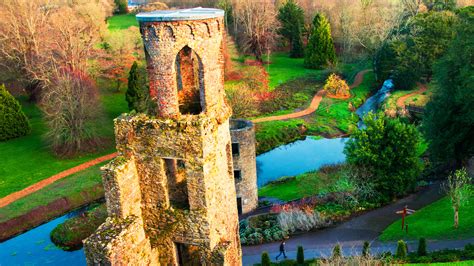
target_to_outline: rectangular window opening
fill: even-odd
[[[239,156],[240,154],[240,150],[239,143],[232,143],[232,155],[235,156]]]
[[[200,260],[199,248],[197,246],[189,244],[179,243],[175,243],[176,251],[177,253],[178,265],[195,266],[201,265]]]
[[[176,209],[180,209],[189,210],[189,202],[187,184],[185,164],[184,160],[174,159],[164,159],[165,165],[166,174],[168,183],[168,188],[170,205]]]
[[[236,181],[240,181],[242,178],[241,174],[241,170],[234,170],[234,178]]]

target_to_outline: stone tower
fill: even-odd
[[[236,195],[234,184],[231,144],[229,125],[230,109],[225,102],[223,68],[224,12],[216,9],[195,8],[184,10],[171,10],[137,14],[144,43],[150,84],[150,95],[156,103],[156,117],[122,115],[114,121],[117,147],[120,156],[103,168],[103,176],[109,219],[100,226],[95,234],[85,240],[85,251],[88,264],[115,265],[241,265],[241,251],[240,247]]]
[[[246,214],[256,209],[258,204],[258,191],[257,186],[256,163],[255,138],[255,131],[253,123],[251,121],[240,119],[230,120],[230,126],[232,145],[232,150],[234,171],[234,175],[237,197],[237,207],[239,214]]]

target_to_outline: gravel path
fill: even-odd
[[[426,84],[418,83],[417,84],[419,88],[420,89],[416,91],[405,95],[397,99],[396,103],[397,107],[404,108],[405,108],[405,102],[408,98],[412,96],[421,94],[428,90]]]

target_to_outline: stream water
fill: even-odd
[[[64,251],[56,247],[50,240],[50,233],[57,225],[62,223],[68,219],[76,216],[83,212],[84,210],[73,211],[67,214],[35,228],[2,243],[0,243],[0,266],[21,265],[64,265],[73,266],[86,265],[85,256],[83,250],[80,250],[69,252]]]
[[[320,139],[312,137],[307,137],[304,139],[287,145],[281,146],[261,155],[257,156],[257,173],[258,187],[262,186],[268,182],[284,176],[292,176],[319,169],[322,165],[335,164],[346,161],[343,151],[346,138]],[[49,237],[50,232],[59,224],[72,217],[76,216],[85,210],[74,211],[35,228],[0,244],[0,266],[21,265],[56,265],[81,266],[86,264],[83,249],[71,252],[62,251],[54,246]],[[393,84],[391,80],[386,80],[379,91],[365,102],[356,112],[361,117],[371,111],[376,111],[380,104],[389,94]],[[359,127],[364,125],[360,122]]]

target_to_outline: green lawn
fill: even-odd
[[[342,177],[343,171],[342,166],[327,166],[329,167],[324,167],[317,171],[314,171],[302,174],[295,177],[286,177],[271,183],[259,189],[258,194],[261,197],[271,197],[286,201],[294,200],[323,193],[345,190],[350,188]]]
[[[423,237],[430,240],[453,239],[461,239],[474,237],[474,195],[471,195],[468,203],[460,209],[459,217],[460,223],[458,230],[453,228],[453,212],[450,201],[446,196],[426,207],[419,210],[414,214],[409,216],[406,220],[409,227],[408,234],[401,230],[401,220],[397,221],[384,230],[379,239],[383,241],[393,241],[402,239],[409,240],[415,240]]]
[[[111,146],[97,153],[89,154],[69,159],[62,159],[53,155],[46,142],[43,138],[46,128],[40,110],[33,104],[22,101],[23,109],[29,119],[32,126],[32,131],[30,135],[14,139],[0,143],[0,160],[3,164],[0,168],[0,198],[33,184],[48,177],[92,159],[111,152],[114,150]],[[106,130],[104,126],[101,126],[103,132],[109,131],[109,135],[114,130]]]
[[[368,97],[375,83],[375,75],[371,72],[365,74],[364,80],[361,85],[351,90],[351,98],[347,99],[334,99],[327,97],[323,98],[318,109],[310,122],[312,130],[317,134],[329,135],[330,136],[342,133],[349,133],[357,127],[357,122],[359,121],[359,117],[355,113],[350,110],[349,105],[350,103],[355,108],[359,107]]]
[[[128,29],[130,26],[134,26],[138,27],[139,25],[137,20],[136,19],[135,14],[130,13],[130,14],[115,15],[111,17],[107,20],[108,24],[108,29],[112,31]]]
[[[68,201],[76,203],[79,206],[88,203],[83,200],[85,193],[86,193],[90,196],[97,193],[99,197],[104,193],[102,189],[96,190],[93,188],[102,183],[99,167],[104,164],[91,167],[85,170],[62,179],[40,190],[14,202],[0,209],[0,223],[24,214],[33,209],[40,206],[44,206],[58,199],[63,197],[68,199]]]
[[[304,67],[303,62],[303,58],[290,58],[287,53],[277,52],[279,53],[273,53],[270,57],[270,64],[264,65],[269,75],[269,87],[273,89],[279,85],[283,84],[292,79],[305,76],[314,75],[318,75],[325,70],[318,70],[308,69]]]

